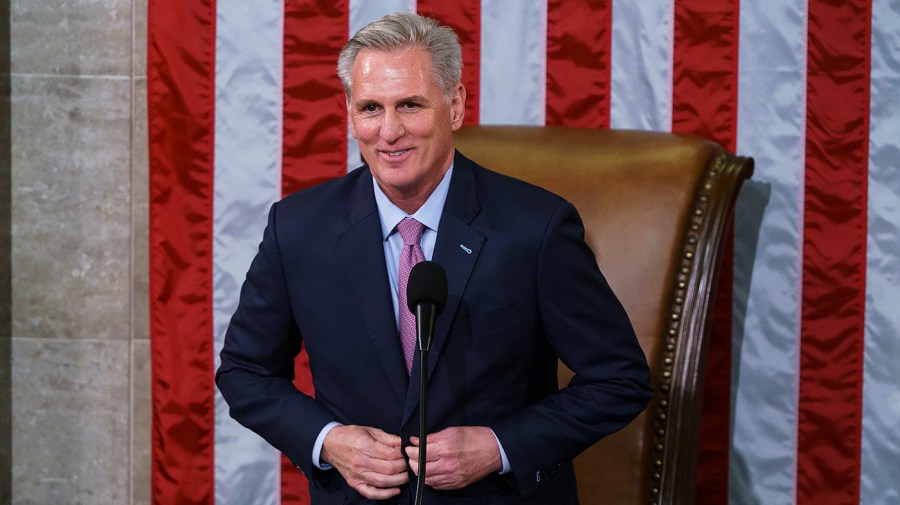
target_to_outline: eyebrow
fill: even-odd
[[[413,95],[401,98],[395,102],[399,104],[411,102],[420,103],[424,103],[428,101],[426,97],[422,95]],[[362,99],[362,100],[354,102],[354,106],[358,108],[365,107],[369,105],[382,105],[378,100],[370,99]]]
[[[400,103],[409,102],[427,102],[427,98],[425,96],[419,95],[414,95],[402,99],[399,101]]]

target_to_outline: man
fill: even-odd
[[[367,165],[339,179],[293,194],[272,207],[260,249],[252,264],[225,341],[217,382],[235,418],[287,455],[309,478],[312,503],[412,503],[419,446],[418,417],[418,357],[401,343],[405,306],[404,264],[414,255],[440,263],[448,274],[447,308],[438,316],[429,364],[429,393],[425,503],[578,503],[571,459],[600,438],[623,427],[644,408],[651,394],[647,365],[625,313],[599,271],[574,207],[542,189],[486,170],[455,151],[452,133],[462,125],[466,92],[460,81],[462,64],[460,47],[453,30],[413,14],[394,14],[374,22],[356,34],[341,52],[337,69],[346,90],[351,129]],[[293,388],[293,359],[305,341],[316,393],[315,399]],[[557,356],[577,374],[568,386],[557,391]]]

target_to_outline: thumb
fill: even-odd
[[[406,446],[406,454],[409,462],[409,466],[415,475],[418,475],[418,466],[417,464],[419,456],[419,451],[418,447],[412,446]]]
[[[390,434],[381,430],[373,429],[371,432],[371,436],[377,441],[387,445],[394,446],[399,446],[401,441],[400,437],[396,435]]]

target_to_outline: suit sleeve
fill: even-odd
[[[624,427],[644,409],[652,395],[648,364],[626,313],[599,270],[593,253],[585,242],[582,222],[573,206],[564,202],[554,213],[544,234],[538,260],[537,293],[542,332],[560,358],[575,374],[569,384],[526,409],[492,426],[509,458],[518,489],[523,494],[540,485],[540,476],[550,474],[601,438]]]
[[[291,310],[290,293],[284,271],[278,240],[278,203],[270,209],[267,227],[257,255],[252,263],[241,291],[239,304],[227,331],[221,357],[221,364],[216,374],[216,383],[229,406],[231,416],[240,423],[258,434],[283,453],[308,476],[313,473],[312,460],[313,445],[320,430],[336,416],[314,399],[301,392],[293,385],[295,356],[299,353],[302,339]]]

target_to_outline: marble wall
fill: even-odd
[[[11,500],[11,351],[10,345],[11,329],[11,297],[10,226],[10,155],[10,99],[9,32],[9,4],[7,0],[0,0],[0,504],[8,504]]]
[[[6,390],[11,398],[11,427],[0,435],[11,448],[10,468],[6,504],[149,504],[150,383],[147,281],[146,0],[0,0],[8,5],[9,45],[9,107],[5,107],[10,122],[8,175],[5,180],[0,167],[0,185],[11,208],[7,228],[12,236],[0,250],[0,265],[6,256],[11,274],[7,321],[10,352],[4,353],[11,370]],[[0,266],[0,342],[3,336],[3,272]],[[0,209],[0,239],[4,227]],[[0,415],[4,392],[0,387]]]

